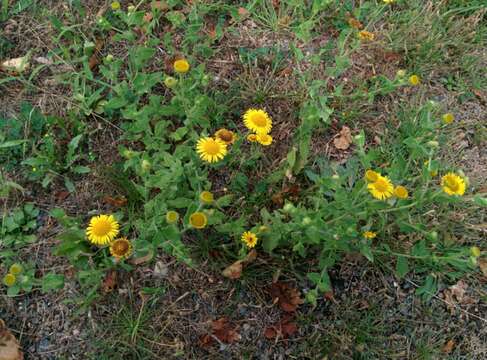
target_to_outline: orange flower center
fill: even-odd
[[[260,127],[264,127],[267,125],[267,121],[265,116],[262,114],[258,113],[253,115],[252,120],[254,123],[256,125]]]
[[[111,228],[111,224],[107,221],[103,220],[99,220],[93,225],[92,230],[93,234],[97,236],[102,236],[106,235],[110,232]]]
[[[228,142],[232,141],[233,137],[232,133],[230,131],[224,130],[225,131],[221,131],[218,135],[219,138],[226,142]]]
[[[381,179],[378,179],[374,184],[375,187],[377,191],[382,192],[386,192],[388,189],[388,184],[385,180]]]
[[[116,254],[119,255],[124,255],[129,249],[129,244],[125,241],[116,241],[113,245],[113,249]]]
[[[204,144],[204,149],[207,154],[212,155],[217,155],[220,151],[220,146],[217,142],[212,139],[211,139]]]

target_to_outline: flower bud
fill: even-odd
[[[478,258],[476,257],[480,257],[481,253],[481,252],[480,248],[476,246],[472,246],[470,249],[470,253],[473,257]]]
[[[169,76],[165,78],[164,81],[165,86],[171,89],[175,87],[177,85],[178,81],[178,80],[173,77]]]
[[[304,217],[302,221],[302,225],[306,226],[311,224],[312,221],[310,217]]]
[[[427,145],[433,148],[437,148],[439,146],[439,142],[437,141],[431,140],[433,141],[429,141],[428,140]]]
[[[144,159],[143,161],[142,159],[141,166],[143,171],[149,171],[151,168],[151,164],[148,160]]]

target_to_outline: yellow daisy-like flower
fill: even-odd
[[[408,191],[404,186],[400,186],[395,187],[394,191],[394,195],[398,198],[403,199],[407,199],[409,194],[408,195]]]
[[[227,153],[227,145],[223,141],[219,139],[214,139],[209,137],[205,137],[200,139],[199,138],[196,149],[199,154],[201,159],[210,163],[220,161]]]
[[[97,245],[105,245],[109,243],[118,235],[119,231],[119,225],[113,215],[100,215],[92,217],[86,231],[86,234],[90,242]]]
[[[185,73],[189,71],[190,67],[190,66],[189,62],[185,59],[178,59],[180,60],[176,60],[173,64],[174,71],[178,73]]]
[[[212,204],[214,200],[214,197],[212,193],[208,191],[205,191],[201,192],[199,197],[201,202],[207,204]]]
[[[245,243],[245,245],[249,248],[253,248],[257,244],[258,238],[256,234],[249,231],[242,233],[241,241]]]
[[[370,41],[374,40],[375,36],[374,33],[365,30],[361,30],[363,31],[358,32],[358,35],[359,39],[363,40]]]
[[[232,144],[236,141],[237,137],[235,133],[229,130],[225,129],[220,129],[215,133],[215,137],[219,139],[228,145]]]
[[[267,134],[271,131],[272,125],[272,121],[270,117],[264,110],[260,109],[255,109],[251,108],[246,111],[243,116],[244,123],[247,128],[252,131],[258,134]]]
[[[443,176],[441,180],[441,184],[444,192],[450,195],[462,195],[465,193],[466,185],[464,179],[463,179],[459,176],[455,174],[450,172]]]
[[[14,275],[18,275],[22,273],[23,269],[24,268],[20,265],[21,264],[15,263],[11,265],[9,269],[9,273],[13,274]]]
[[[3,283],[8,287],[9,287],[13,286],[16,282],[16,276],[14,274],[8,273],[3,278]]]
[[[411,75],[409,78],[409,83],[414,86],[418,85],[419,83],[420,85],[420,81],[421,81],[419,76],[417,75]]]
[[[384,0],[382,1],[386,4],[391,4],[396,0]]]
[[[449,124],[453,122],[455,118],[453,114],[451,113],[447,113],[442,116],[442,120],[445,124]]]
[[[376,237],[377,235],[377,233],[370,231],[366,231],[362,234],[364,235],[362,236],[368,239],[372,239]]]
[[[118,260],[128,258],[132,253],[132,246],[130,241],[125,237],[121,237],[121,238],[115,240],[110,243],[110,247],[109,248],[110,254]]]
[[[121,6],[120,3],[121,2],[115,1],[111,3],[111,6],[112,10],[117,11],[115,10],[119,10]]]
[[[250,134],[247,136],[247,140],[251,142],[256,142],[257,140],[257,135],[255,134]]]
[[[368,184],[368,189],[372,196],[378,199],[383,200],[390,198],[393,194],[394,189],[393,185],[389,179],[388,177],[380,176],[379,176],[377,180],[375,182],[371,183]]]
[[[175,211],[168,211],[166,214],[166,219],[167,223],[172,224],[176,223],[179,219],[179,214]]]
[[[272,144],[273,139],[272,136],[271,136],[267,134],[262,134],[258,133],[256,136],[256,139],[260,144],[264,146],[268,146]]]
[[[189,221],[191,226],[197,229],[203,229],[207,224],[207,218],[205,214],[201,212],[195,212],[190,216]]]
[[[368,182],[373,182],[377,181],[377,180],[380,176],[381,175],[377,172],[369,169],[365,173],[365,178],[367,181]]]

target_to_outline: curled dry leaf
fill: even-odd
[[[153,257],[153,253],[151,252],[149,252],[149,253],[143,256],[136,258],[131,258],[128,262],[133,265],[139,265],[146,262],[150,261]]]
[[[253,262],[257,257],[257,251],[253,248],[247,255],[244,259],[235,262],[223,270],[222,275],[228,278],[232,279],[236,279],[240,278],[243,270],[244,265]]]
[[[337,149],[341,150],[345,150],[349,148],[351,143],[352,143],[352,138],[350,128],[346,127],[348,126],[343,126],[339,134],[339,136],[334,139],[334,145]]]
[[[17,340],[14,336],[6,327],[4,321],[0,318],[0,360],[22,360],[24,359],[22,351],[20,350],[20,346]]]
[[[264,332],[264,336],[269,340],[277,338],[281,338],[286,339],[295,334],[298,328],[296,323],[292,321],[293,317],[286,314],[280,321],[266,328]]]
[[[286,312],[295,312],[298,306],[304,303],[304,301],[300,296],[299,290],[292,287],[289,284],[281,282],[274,282],[271,286],[269,291],[272,297],[274,303],[278,303],[282,310]]]
[[[460,280],[454,285],[443,291],[443,293],[446,305],[452,315],[455,311],[456,305],[463,305],[475,303],[476,301],[472,298],[464,294],[469,286],[464,281]]]

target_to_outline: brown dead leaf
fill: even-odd
[[[237,330],[238,330],[237,326],[229,321],[225,316],[221,318],[211,322],[212,331],[212,335],[222,342],[228,344],[233,343],[240,340],[241,337]],[[214,342],[214,338],[209,334],[205,334],[199,338],[199,342],[200,346],[205,347],[211,346]]]
[[[483,258],[479,258],[478,261],[479,267],[483,275],[483,276],[487,278],[487,259]]]
[[[469,286],[463,280],[459,280],[456,284],[451,286],[443,291],[444,298],[446,305],[449,310],[451,314],[454,314],[456,305],[464,305],[476,303],[476,300],[464,294]]]
[[[244,259],[235,262],[223,270],[222,275],[228,278],[232,279],[236,279],[240,278],[243,270],[243,266],[246,264],[253,262],[257,257],[257,251],[253,248],[246,256]]]
[[[345,150],[349,148],[351,143],[352,143],[352,138],[350,128],[346,127],[348,126],[343,126],[339,134],[339,136],[334,139],[334,145],[337,149],[341,150]]]
[[[0,360],[23,360],[24,358],[23,354],[21,350],[18,342],[14,335],[6,328],[4,321],[0,318]]]
[[[442,351],[443,353],[447,354],[451,353],[454,348],[455,344],[455,341],[452,339],[451,339],[443,346]]]
[[[58,191],[55,193],[55,197],[57,201],[62,201],[66,199],[70,194],[70,192],[66,191]]]
[[[223,270],[222,275],[225,277],[232,279],[236,279],[240,278],[242,273],[243,269],[242,261],[240,260],[235,262]]]
[[[114,197],[109,196],[105,196],[103,199],[104,202],[112,206],[117,207],[122,207],[126,205],[127,204],[127,200],[126,198],[122,196]]]
[[[280,321],[266,328],[264,332],[264,336],[269,340],[277,338],[282,338],[285,340],[293,335],[297,332],[297,324],[293,321],[293,317],[285,314]]]
[[[103,38],[97,38],[95,44],[95,48],[92,55],[91,56],[88,63],[90,70],[94,70],[99,64],[101,60],[100,53],[104,46],[105,42]]]
[[[115,288],[117,284],[117,274],[115,270],[110,270],[106,275],[102,283],[101,288],[103,293],[106,294],[111,293]]]
[[[274,282],[271,286],[269,291],[272,297],[274,303],[278,303],[282,310],[286,312],[295,312],[300,304],[304,303],[304,299],[301,299],[299,291],[286,283],[280,282]]]

